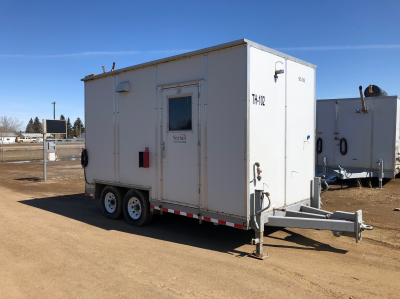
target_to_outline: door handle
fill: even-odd
[[[165,142],[163,142],[161,147],[162,151],[162,158],[165,158]]]

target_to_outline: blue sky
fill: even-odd
[[[101,73],[102,64],[109,70],[115,61],[116,69],[242,38],[246,38],[317,65],[317,98],[358,97],[358,85],[375,84],[387,91],[389,95],[400,94],[400,32],[399,27],[400,1],[306,1],[136,1],[16,1],[0,0],[0,115],[15,116],[24,122],[24,128],[30,117],[53,118],[52,102],[56,101],[56,116],[63,114],[74,120],[79,116],[83,119],[83,83],[79,80],[90,73]]]

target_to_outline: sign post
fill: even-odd
[[[46,134],[67,134],[66,120],[55,120],[43,119],[43,170],[44,172],[43,177],[45,182],[47,178],[47,171],[46,167],[47,161],[47,151]]]

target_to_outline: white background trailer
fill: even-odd
[[[397,96],[383,96],[379,97],[365,97],[366,112],[362,112],[362,106],[360,98],[317,100],[317,138],[322,139],[322,150],[317,157],[317,171],[331,173],[342,179],[373,177],[379,177],[394,178],[400,168],[399,162],[400,102]],[[344,142],[342,142],[342,154],[340,150],[340,141],[343,137],[347,143],[347,152],[344,152],[345,148]]]
[[[310,191],[315,169],[314,124],[315,102],[315,66],[258,44],[244,39],[234,42],[98,75],[91,75],[82,79],[85,83],[86,150],[89,162],[86,168],[86,192],[97,198],[102,198],[103,212],[111,218],[120,212],[119,198],[129,189],[134,189],[136,193],[125,195],[124,212],[128,222],[136,225],[138,216],[143,214],[142,205],[134,198],[143,196],[148,199],[150,212],[169,212],[244,229],[263,227],[263,223],[273,223],[266,218],[258,218],[264,214],[255,212],[267,205],[260,198],[262,192],[269,192],[271,201],[268,211],[279,208],[299,210],[301,205],[310,205]],[[147,147],[149,155],[149,167],[140,167],[139,152],[144,152]],[[122,187],[112,194],[107,186]],[[259,169],[262,169],[261,178],[257,179]]]

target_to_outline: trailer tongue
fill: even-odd
[[[258,199],[260,211],[256,212],[253,218],[253,224],[256,234],[256,238],[252,239],[252,244],[256,245],[256,249],[250,256],[260,259],[263,259],[269,256],[263,250],[263,239],[264,225],[259,225],[263,223],[267,226],[278,227],[285,227],[309,229],[322,230],[328,230],[332,231],[333,235],[337,237],[344,236],[354,237],[357,244],[362,238],[362,231],[367,230],[373,230],[372,226],[364,224],[362,217],[362,210],[353,213],[338,211],[334,213],[320,209],[320,178],[314,178],[314,195],[311,200],[311,204],[316,207],[305,206],[307,205],[294,206],[288,209],[274,209],[271,213],[264,214],[264,211],[268,209],[270,202],[269,194],[259,190],[255,190],[255,198]],[[269,201],[267,208],[263,208],[264,204],[264,196],[265,194]]]

